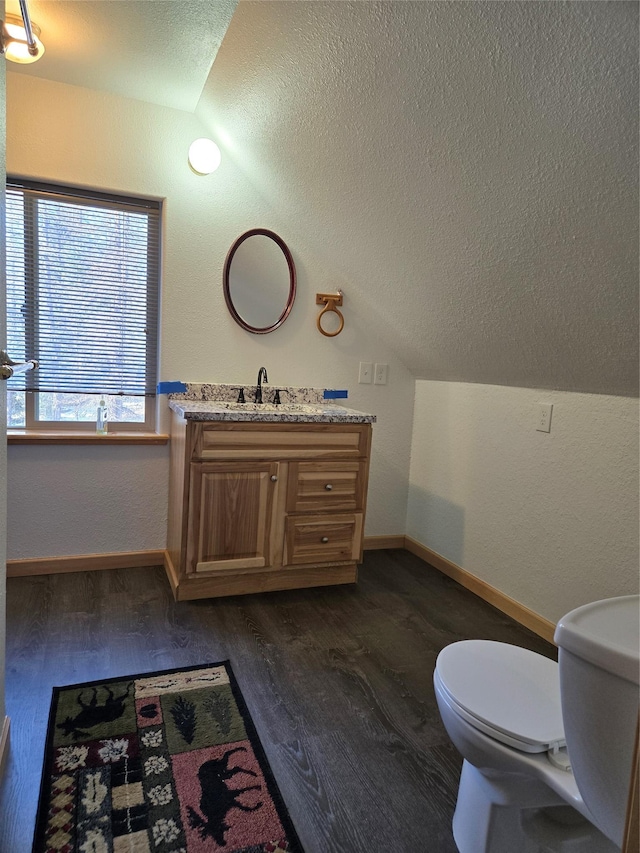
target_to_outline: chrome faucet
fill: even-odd
[[[268,384],[268,379],[267,372],[265,367],[260,367],[258,372],[257,383],[254,401],[255,403],[262,404],[263,403],[262,392],[262,381]]]

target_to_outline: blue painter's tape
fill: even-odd
[[[346,399],[348,396],[348,390],[342,390],[324,389],[324,399]]]
[[[185,383],[178,381],[165,381],[157,384],[157,394],[179,393],[186,392],[187,388]]]

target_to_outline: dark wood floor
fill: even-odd
[[[162,569],[135,569],[9,579],[7,602],[7,712],[11,719],[11,747],[0,791],[0,853],[27,853],[31,848],[48,711],[53,686],[229,659],[306,853],[455,853],[451,825],[461,761],[441,725],[431,684],[436,655],[443,646],[463,638],[489,638],[521,645],[554,657],[553,648],[406,551],[367,552],[357,585],[193,602],[174,603]]]

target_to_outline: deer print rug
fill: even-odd
[[[200,667],[133,676],[54,689],[48,732],[33,853],[224,853],[303,853],[228,661]]]

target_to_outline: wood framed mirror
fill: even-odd
[[[223,275],[223,287],[226,304],[233,319],[246,331],[256,334],[264,334],[274,331],[286,320],[292,308],[296,292],[296,271],[291,253],[285,242],[275,233],[267,229],[257,228],[244,233],[232,244],[225,261]]]

